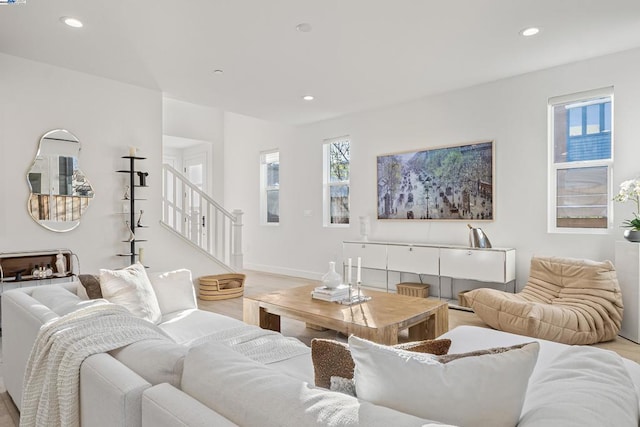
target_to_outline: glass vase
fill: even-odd
[[[322,276],[322,286],[332,289],[338,287],[341,283],[341,276],[336,271],[335,266],[335,262],[331,261],[333,262],[329,262],[329,271]]]

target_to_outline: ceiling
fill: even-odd
[[[168,97],[278,122],[293,124],[307,123],[402,102],[515,75],[640,46],[640,0],[330,0],[138,0],[130,1],[84,0],[29,0],[23,5],[0,6],[0,52],[162,91]],[[83,29],[72,29],[59,22],[61,16],[75,16],[84,22]],[[542,30],[536,37],[524,38],[518,32],[527,26],[538,26]],[[305,33],[295,30],[299,23],[309,23],[313,30]],[[301,100],[306,93],[316,96],[314,101]],[[224,74],[212,73],[219,68]]]

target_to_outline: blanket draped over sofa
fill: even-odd
[[[112,350],[140,340],[151,339],[171,340],[164,332],[149,321],[135,317],[123,306],[105,303],[81,309],[54,320],[42,326],[36,339],[28,361],[25,376],[20,425],[24,427],[35,426],[79,426],[79,401],[78,396],[80,367],[83,361],[91,355]]]

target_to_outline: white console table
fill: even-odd
[[[615,265],[618,279],[622,294],[624,309],[621,328],[619,335],[636,343],[640,343],[640,320],[639,316],[640,300],[640,243],[636,243],[625,241],[616,241],[615,248]]]
[[[442,298],[442,277],[447,277],[451,279],[462,279],[493,283],[502,284],[506,290],[508,284],[515,281],[515,249],[509,248],[490,248],[484,249],[442,244],[422,244],[382,242],[343,241],[343,261],[351,257],[354,262],[360,256],[362,268],[386,271],[386,290],[389,291],[389,272],[410,273],[418,275],[429,275],[438,277],[438,297]]]

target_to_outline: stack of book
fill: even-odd
[[[333,302],[340,301],[349,298],[349,285],[342,284],[334,288],[329,288],[325,286],[320,286],[315,288],[312,292],[312,297],[316,299]]]

